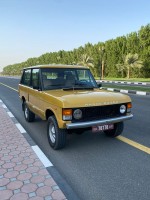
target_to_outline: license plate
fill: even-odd
[[[114,124],[110,124],[106,125],[102,125],[94,126],[92,128],[92,132],[96,132],[103,131],[110,130],[114,129]]]

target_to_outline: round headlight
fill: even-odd
[[[82,111],[80,109],[76,109],[75,111],[74,109],[73,115],[75,119],[81,119],[82,117]]]
[[[126,112],[126,106],[125,105],[121,105],[120,108],[120,113],[122,114]]]

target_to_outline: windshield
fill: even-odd
[[[98,87],[96,82],[91,73],[89,69],[81,69],[73,68],[75,69],[65,68],[43,68],[45,69],[41,69],[41,74],[42,80],[43,90],[64,89],[87,89],[96,88]]]

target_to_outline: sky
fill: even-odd
[[[0,0],[0,72],[2,68],[8,65],[22,62],[32,57],[37,57],[48,52],[56,52],[60,50],[72,50],[81,46],[84,46],[87,42],[94,44],[112,39],[121,36],[126,35],[132,32],[137,32],[141,27],[150,23],[150,0]]]

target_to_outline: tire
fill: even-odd
[[[48,118],[47,131],[47,135],[50,146],[55,150],[61,149],[61,148],[65,147],[66,143],[66,139],[67,131],[66,129],[60,129],[58,126],[57,120],[56,120],[55,116],[51,116]]]
[[[82,135],[84,132],[85,131],[81,129],[78,129],[74,130],[75,134],[80,135]]]
[[[107,135],[105,136],[112,137],[116,137],[120,135],[123,131],[124,127],[124,123],[123,122],[119,122],[119,123],[114,124],[114,129],[112,130],[105,131],[103,132]]]
[[[29,109],[26,103],[24,102],[23,106],[24,116],[27,122],[33,122],[35,118],[35,114],[29,110]]]

